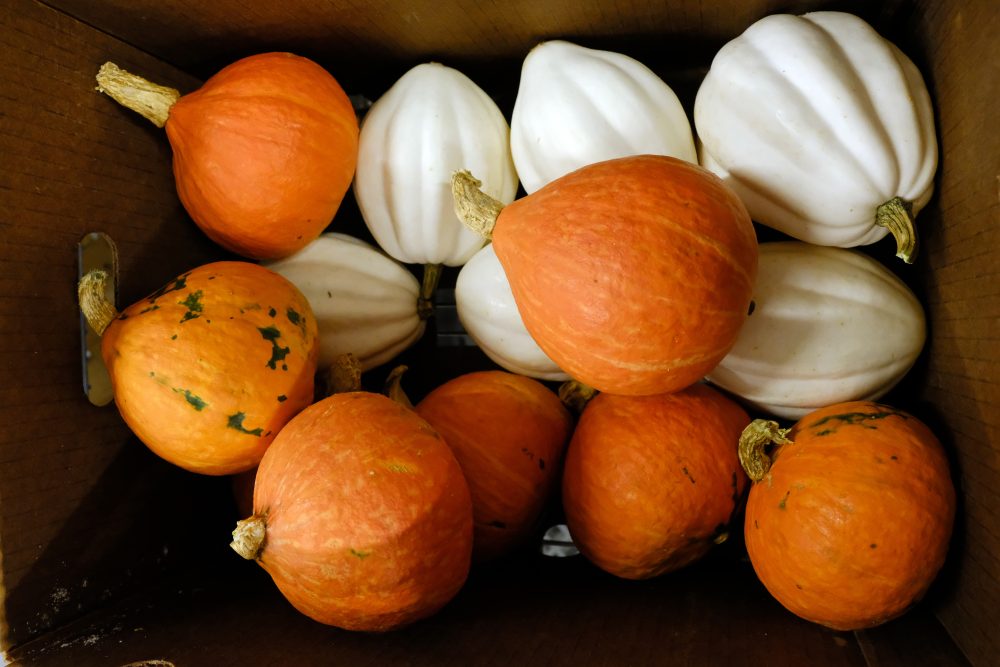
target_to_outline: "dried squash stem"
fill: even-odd
[[[96,269],[85,274],[78,284],[78,302],[86,320],[91,327],[98,335],[102,335],[111,322],[120,315],[113,302],[107,293],[110,276],[106,271]]]
[[[120,68],[112,62],[106,62],[100,69],[97,75],[98,90],[110,96],[120,104],[138,113],[152,122],[158,127],[163,127],[168,119],[170,109],[181,96],[179,90],[156,84]]]
[[[492,238],[492,232],[500,213],[504,206],[500,201],[481,191],[482,182],[477,179],[467,170],[462,170],[454,173],[452,179],[452,190],[456,215],[463,224],[483,237],[488,240]]]

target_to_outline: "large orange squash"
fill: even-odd
[[[716,365],[732,347],[747,315],[757,268],[757,245],[754,229],[742,202],[716,176],[696,165],[665,156],[644,155],[607,161],[586,166],[505,207],[476,190],[478,182],[466,172],[456,174],[453,181],[458,214],[470,225],[492,236],[494,249],[507,277],[525,327],[544,352],[571,377],[598,390],[616,394],[645,395],[674,391],[695,382]]]
[[[257,464],[277,433],[291,417],[311,403],[318,350],[318,332],[310,306],[298,289],[283,277],[261,266],[246,262],[216,262],[195,268],[117,314],[104,298],[104,279],[100,272],[88,274],[80,284],[81,305],[93,328],[102,334],[102,355],[112,383],[114,398],[122,417],[139,439],[162,458],[193,472],[221,475],[247,470]]]
[[[626,579],[644,579],[678,569],[696,561],[728,536],[728,526],[740,504],[746,481],[737,457],[737,444],[742,430],[751,420],[740,406],[708,386],[697,384],[675,393],[638,397],[599,394],[586,405],[567,450],[562,488],[563,502],[569,530],[575,544],[588,559],[607,572]]]
[[[953,525],[956,499],[944,450],[930,430],[916,418],[891,407],[870,402],[852,402],[833,405],[807,414],[790,430],[779,429],[774,422],[756,420],[742,437],[740,455],[754,483],[748,497],[744,532],[749,556],[762,583],[781,604],[800,617],[841,631],[873,627],[901,615],[924,594],[944,562]],[[769,460],[762,450],[771,442],[779,444]]]
[[[166,130],[174,155],[174,173],[178,195],[190,216],[213,241],[244,257],[269,260],[289,255],[313,241],[332,220],[352,180],[357,162],[359,128],[355,113],[345,92],[331,74],[309,59],[287,53],[264,53],[241,59],[219,71],[199,89],[182,97],[175,89],[159,86],[106,63],[97,77],[100,88],[122,104],[138,112]]]
[[[382,395],[350,391],[322,399],[299,414],[282,430],[260,464],[255,482],[253,516],[238,523],[232,546],[244,557],[257,560],[296,609],[320,622],[351,630],[386,631],[434,614],[458,592],[469,574],[472,544],[472,508],[469,490],[458,463],[440,435],[412,410]]]
[[[458,459],[470,487],[475,520],[474,555],[478,560],[498,557],[517,547],[531,534],[559,477],[564,449],[572,430],[572,417],[556,394],[536,380],[503,371],[481,371],[459,376],[434,389],[414,409],[441,434]]]

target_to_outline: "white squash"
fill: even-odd
[[[912,220],[932,196],[938,153],[930,98],[921,75],[911,60],[859,17],[839,12],[817,12],[796,16],[778,13],[759,20],[717,53],[695,99],[694,119],[701,146],[701,164],[719,175],[742,198],[753,219],[800,240],[827,246],[852,247],[874,243],[892,231],[900,258],[911,262],[917,246]]]
[[[909,288],[883,265],[858,251],[787,241],[760,244],[759,265],[750,314],[732,350],[707,377],[710,382],[741,397],[760,410],[782,418],[797,419],[815,409],[843,401],[878,399],[891,389],[911,368],[925,343],[925,316],[921,305]]]
[[[455,296],[457,313],[465,330],[489,358],[508,371],[543,380],[562,381],[570,379],[537,345],[525,328],[515,303],[509,283],[492,245],[487,245],[473,256],[461,269],[456,280]]]
[[[392,257],[403,263],[462,265],[483,245],[482,237],[466,228],[455,215],[451,187],[452,172],[471,169],[483,183],[483,190],[506,205],[514,199],[518,184],[509,149],[509,126],[500,110],[488,95],[460,71],[435,63],[425,63],[412,68],[372,105],[362,121],[354,191],[362,216],[378,244]]]
[[[662,154],[697,163],[690,122],[675,93],[666,83],[642,63],[624,54],[587,48],[566,41],[554,40],[535,45],[523,61],[519,85],[511,120],[511,153],[522,185],[529,194],[556,178],[595,162],[638,154]]]
[[[298,252],[286,258],[263,264],[296,284],[308,301],[316,318],[320,337],[319,367],[326,368],[339,354],[352,353],[365,371],[389,361],[417,341],[424,332],[429,306],[420,304],[420,283],[407,269],[369,244],[350,236],[337,233],[325,233]]]

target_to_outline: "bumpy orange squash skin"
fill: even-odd
[[[682,568],[705,555],[715,543],[725,539],[729,523],[740,504],[747,481],[736,456],[740,432],[751,421],[741,407],[715,390],[699,383],[676,393],[639,397],[599,394],[585,407],[567,450],[562,491],[568,526],[575,544],[590,561],[609,573],[627,579],[645,579]]]
[[[850,402],[827,407],[803,417],[787,436],[793,443],[778,447],[767,476],[753,485],[748,497],[745,528],[746,545],[753,565],[763,584],[782,605],[802,618],[839,630],[854,630],[876,626],[900,615],[924,594],[944,562],[954,521],[955,494],[943,448],[928,428],[912,416],[890,407],[869,402]]]
[[[180,98],[171,108],[165,127],[174,155],[173,166],[178,194],[190,216],[213,241],[242,256],[257,259],[273,259],[290,255],[316,238],[333,218],[351,182],[356,165],[359,127],[352,105],[337,81],[325,70],[309,59],[287,53],[265,53],[241,59],[216,73],[201,88]]]
[[[466,581],[470,565],[473,533],[471,497],[459,464],[441,437],[415,412],[379,394],[355,392],[334,395],[305,409],[283,429],[263,459],[257,474],[254,495],[255,515],[265,517],[266,535],[258,560],[293,606],[316,621],[350,630],[383,631],[394,629],[435,613],[453,597]]]
[[[493,246],[509,280],[524,325],[545,353],[572,378],[604,392],[627,395],[648,395],[676,391],[700,379],[729,352],[746,317],[757,268],[757,243],[752,223],[741,201],[715,175],[695,165],[664,156],[635,156],[590,165],[557,180],[502,209],[493,229]]]
[[[558,479],[565,447],[572,430],[572,417],[555,393],[536,380],[504,371],[482,371],[459,376],[434,389],[414,409],[443,436],[459,461],[470,487],[475,518],[474,557],[478,560],[489,560],[510,552],[530,536]]]
[[[270,270],[248,262],[216,262],[193,269],[121,312],[102,335],[102,356],[110,374],[116,403],[129,428],[157,455],[192,472],[219,475],[244,471],[256,465],[282,425],[311,402],[318,349],[317,327],[307,300],[290,282]]]

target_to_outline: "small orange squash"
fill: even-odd
[[[517,308],[530,335],[555,364],[576,380],[604,392],[629,395],[648,395],[676,391],[700,379],[729,352],[747,315],[757,268],[757,243],[751,220],[737,196],[717,177],[699,166],[666,156],[641,155],[592,164],[560,178],[505,207],[478,191],[478,182],[467,172],[456,173],[452,181],[458,215],[469,225],[492,237],[494,249],[508,279]]]
[[[913,416],[885,405],[864,401],[837,404],[809,413],[790,429],[779,429],[776,423],[757,419],[742,436],[740,458],[754,483],[749,493],[744,528],[747,549],[756,574],[772,595],[793,614],[836,630],[854,630],[873,627],[899,616],[923,596],[944,562],[953,525],[956,499],[943,448],[931,431]],[[762,450],[770,443],[778,444],[770,459]]]
[[[264,53],[237,60],[207,80],[201,88],[182,97],[178,91],[148,82],[107,62],[96,77],[101,89],[123,105],[136,111],[166,130],[174,155],[173,167],[178,195],[191,218],[214,242],[246,258],[273,259],[288,256],[314,240],[333,219],[353,178],[357,160],[359,126],[350,100],[332,75],[312,60],[289,53]]]
[[[437,387],[415,406],[415,411],[440,433],[459,461],[470,487],[475,520],[474,557],[483,561],[504,555],[523,543],[533,530],[558,479],[564,450],[572,430],[572,417],[557,395],[535,379],[503,371],[482,371],[461,375]]]
[[[193,472],[220,475],[248,470],[257,464],[276,434],[292,416],[311,403],[318,350],[317,326],[307,300],[294,285],[276,273],[253,263],[228,261],[206,264],[183,274],[155,292],[118,313],[104,297],[106,275],[99,272],[88,273],[80,283],[81,307],[94,330],[102,334],[102,355],[111,380],[115,401],[124,420],[144,444],[164,459]]]
[[[637,397],[599,394],[585,406],[567,451],[562,486],[563,503],[570,535],[582,554],[603,570],[625,579],[644,579],[676,570],[696,561],[728,536],[728,525],[739,507],[747,480],[740,467],[736,451],[739,435],[751,419],[739,405],[708,386],[698,383],[676,393]]]
[[[333,394],[302,411],[281,431],[261,462],[255,481],[253,516],[238,523],[232,547],[245,558],[256,560],[271,576],[279,589],[295,608],[319,622],[351,630],[387,631],[426,617],[443,607],[463,585],[470,569],[472,542],[472,507],[469,490],[459,464],[439,434],[410,409],[382,395],[363,392]]]

